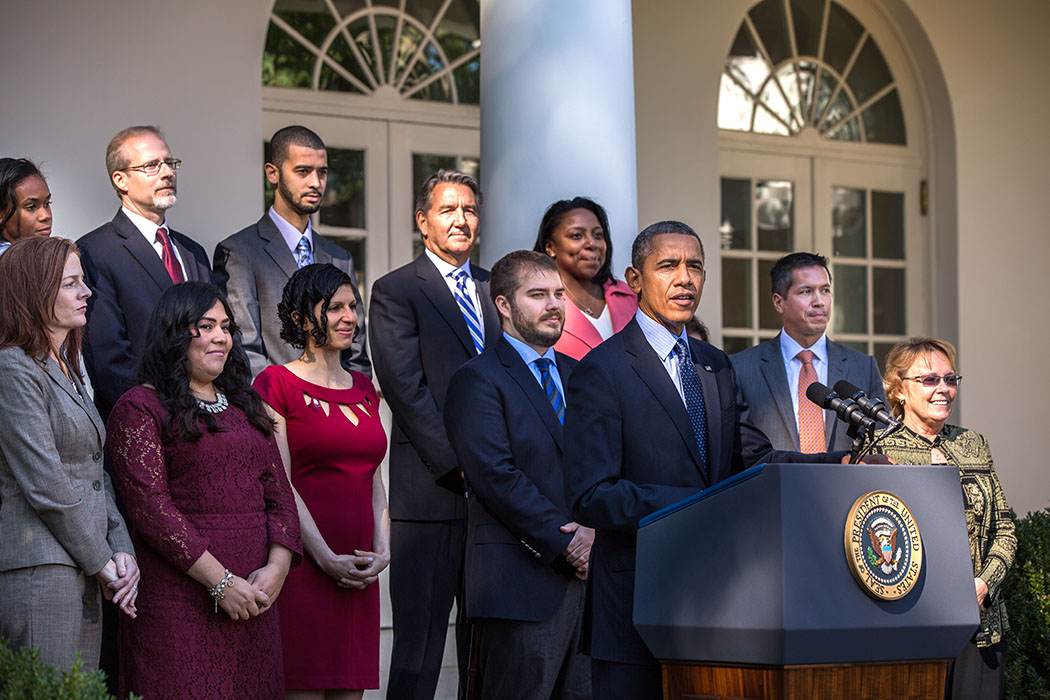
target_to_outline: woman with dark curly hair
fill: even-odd
[[[303,351],[299,358],[282,366],[269,366],[255,379],[255,386],[271,410],[277,439],[296,497],[307,561],[288,577],[279,605],[284,650],[286,698],[308,699],[360,698],[364,689],[379,687],[379,574],[389,563],[390,525],[385,490],[378,466],[385,455],[387,439],[379,418],[379,396],[366,375],[342,368],[339,353],[351,346],[357,321],[356,301],[350,277],[331,264],[310,264],[296,271],[285,286],[278,308],[282,339]]]
[[[17,240],[37,236],[50,236],[52,229],[51,193],[39,168],[30,160],[23,158],[0,158],[0,256]]]
[[[122,395],[111,413],[106,451],[126,505],[144,576],[139,588],[139,619],[120,628],[121,696],[131,691],[152,699],[280,698],[284,692],[277,611],[271,612],[290,567],[301,558],[299,526],[292,495],[273,436],[273,425],[258,394],[251,388],[249,370],[227,302],[215,286],[190,281],[165,289],[153,310],[138,373],[140,384]]]

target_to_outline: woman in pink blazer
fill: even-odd
[[[560,200],[549,207],[543,216],[534,249],[555,259],[566,294],[565,321],[562,335],[554,349],[579,360],[591,349],[624,327],[637,311],[637,298],[624,281],[614,279],[611,270],[612,248],[606,212],[599,204],[585,197],[576,197],[571,200]]]

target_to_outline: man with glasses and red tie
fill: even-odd
[[[285,284],[297,269],[313,263],[331,263],[351,277],[358,306],[358,320],[351,347],[340,354],[343,368],[359,371],[370,377],[372,373],[365,346],[365,313],[356,278],[354,262],[349,252],[313,231],[310,217],[320,210],[327,186],[328,164],[326,147],[318,134],[303,126],[293,125],[277,130],[270,139],[264,169],[266,178],[274,188],[274,204],[258,221],[220,242],[214,253],[214,280],[227,294],[254,377],[271,364],[286,364],[298,358],[303,352],[281,339],[277,309]]]
[[[211,282],[207,253],[199,244],[168,226],[165,213],[176,203],[177,173],[182,161],[174,158],[160,130],[154,126],[133,126],[120,131],[109,143],[106,153],[106,166],[121,206],[113,219],[78,240],[86,281],[93,293],[88,300],[88,318],[83,347],[86,368],[94,390],[94,401],[103,419],[107,417],[116,400],[135,383],[136,365],[147,334],[147,320],[156,301],[167,286],[189,280]]]

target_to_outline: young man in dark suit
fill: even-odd
[[[705,279],[704,252],[699,236],[683,222],[667,221],[648,226],[635,240],[625,280],[639,296],[639,310],[628,326],[580,360],[569,381],[565,427],[565,478],[573,519],[596,530],[590,568],[589,617],[585,622],[585,638],[589,637],[594,698],[662,698],[660,667],[633,626],[636,533],[639,521],[645,516],[722,481],[734,473],[761,462],[838,462],[844,453],[811,455],[774,451],[763,434],[750,423],[747,405],[739,398],[734,374],[724,353],[710,345],[687,337],[683,328],[698,307]]]
[[[188,237],[167,227],[166,211],[176,203],[178,159],[174,158],[159,129],[154,126],[134,126],[120,131],[110,142],[105,156],[111,183],[122,204],[114,218],[78,240],[86,280],[93,294],[89,299],[88,322],[84,337],[85,365],[93,387],[95,403],[104,421],[119,397],[134,384],[136,367],[148,330],[147,320],[162,292],[174,283],[185,281],[211,281],[210,268],[205,250]]]
[[[425,180],[416,203],[416,222],[426,249],[416,260],[380,278],[373,286],[369,317],[372,355],[376,376],[393,415],[389,461],[391,534],[390,588],[394,630],[388,696],[399,700],[432,699],[439,676],[450,610],[461,589],[466,530],[466,500],[460,466],[444,429],[443,414],[450,377],[461,365],[498,341],[501,327],[488,293],[488,272],[468,262],[477,239],[481,194],[476,181],[464,173],[442,170]],[[462,615],[464,607],[461,599],[456,632],[461,694],[465,686],[471,629]]]
[[[847,434],[847,426],[839,421],[833,411],[825,412],[806,398],[806,390],[814,380],[832,388],[840,380],[848,381],[872,397],[886,401],[882,378],[874,358],[828,339],[825,331],[831,317],[833,298],[831,277],[826,258],[818,254],[800,252],[781,257],[771,270],[772,304],[784,323],[782,331],[772,339],[730,356],[743,396],[750,408],[751,418],[777,449],[810,451],[851,449],[852,440]]]
[[[514,251],[497,262],[490,273],[490,293],[501,318],[503,333],[497,344],[460,368],[451,379],[443,418],[468,486],[467,544],[465,569],[466,613],[476,629],[479,697],[485,700],[590,700],[590,659],[577,651],[592,533],[569,518],[561,465],[565,382],[577,362],[551,348],[561,335],[565,313],[564,290],[554,260],[534,251]]]
[[[367,356],[363,305],[357,286],[353,260],[347,251],[312,231],[310,216],[319,210],[326,189],[328,168],[326,146],[317,134],[303,126],[288,126],[277,131],[269,142],[265,175],[275,189],[273,206],[255,223],[225,239],[217,245],[214,257],[214,280],[227,294],[254,377],[271,364],[285,364],[299,357],[302,352],[281,339],[277,308],[287,281],[297,269],[311,263],[332,263],[350,276],[360,312],[352,346],[341,355],[342,366],[371,375],[371,365]]]

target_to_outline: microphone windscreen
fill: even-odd
[[[806,395],[809,400],[823,408],[825,407],[825,402],[833,392],[825,385],[819,382],[814,382],[806,389]]]
[[[834,386],[834,391],[840,396],[852,397],[859,393],[867,396],[863,391],[863,390],[856,386],[845,380],[839,380]]]

